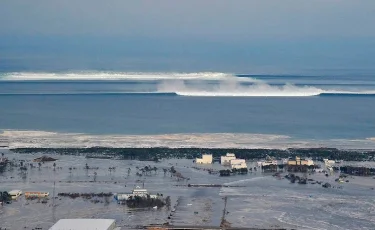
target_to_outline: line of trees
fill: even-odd
[[[234,152],[238,158],[250,160],[263,159],[268,156],[273,157],[278,159],[299,156],[312,158],[315,160],[321,160],[324,158],[335,160],[356,161],[375,161],[375,151],[340,150],[335,148],[292,148],[284,150],[276,149],[234,149],[194,148],[163,148],[159,147],[151,148],[113,148],[94,147],[90,148],[20,148],[12,149],[13,152],[22,153],[54,153],[64,155],[82,155],[86,156],[91,154],[100,155],[109,155],[121,159],[132,159],[152,161],[158,161],[159,159],[172,158],[176,158],[193,159],[200,156],[203,153],[212,153],[214,158],[217,158],[224,155],[229,152]]]
[[[166,205],[169,207],[171,205],[171,201],[169,196],[165,198],[167,199],[157,198],[152,198],[148,195],[147,197],[135,196],[133,196],[129,197],[129,199],[123,202],[122,203],[122,204],[126,204],[128,207],[135,208],[142,208],[153,207],[157,206],[158,208],[162,207]]]
[[[237,169],[235,168],[230,170],[231,169],[220,170],[219,172],[220,176],[228,176],[242,174],[246,174],[248,173],[248,169],[247,168],[243,168]]]
[[[333,167],[333,170],[337,171],[341,171],[341,173],[358,176],[375,176],[375,168],[362,167],[354,166],[343,166],[339,167],[335,166],[337,167]]]
[[[5,190],[4,192],[0,192],[0,201],[1,203],[5,203],[11,201],[12,199],[11,195],[7,192]]]

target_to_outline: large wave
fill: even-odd
[[[328,85],[320,84],[315,85],[307,84],[301,84],[296,85],[287,82],[289,78],[277,77],[277,85],[266,80],[259,80],[263,78],[252,77],[251,75],[241,76],[228,73],[214,72],[181,73],[143,72],[116,72],[88,71],[85,72],[45,73],[21,72],[6,73],[0,75],[0,80],[13,81],[62,81],[66,80],[71,81],[86,81],[90,80],[99,82],[117,80],[124,82],[129,81],[135,81],[139,83],[136,88],[123,87],[119,84],[113,85],[109,88],[104,88],[100,86],[92,90],[81,88],[77,90],[66,88],[66,90],[54,91],[44,88],[36,93],[35,90],[22,92],[18,91],[6,92],[0,94],[108,94],[152,94],[188,96],[225,97],[296,97],[346,95],[365,95],[375,96],[375,89],[371,88],[354,88],[349,85],[349,88],[335,88],[332,84]],[[144,82],[151,83],[151,86],[142,85]],[[321,78],[317,78],[315,82],[321,81]]]
[[[85,72],[84,71],[80,72],[50,73],[26,72],[18,72],[6,73],[0,76],[0,80],[18,80],[22,81],[35,80],[82,80],[148,80],[212,80],[222,80],[230,78],[237,78],[233,74],[217,72],[206,72],[184,73],[180,73],[146,72],[111,72],[95,71],[91,71]],[[251,78],[243,78],[244,82]]]
[[[202,83],[196,84],[186,84],[185,82],[176,80],[174,81],[163,81],[158,88],[158,92],[163,93],[174,93],[181,96],[197,96],[204,97],[202,96],[212,97],[216,96],[223,97],[300,97],[324,95],[375,95],[375,91],[356,91],[330,90],[309,86],[298,86],[287,83],[281,86],[275,85],[271,85],[261,81],[256,81],[252,84],[248,85],[244,85],[237,81],[237,79],[232,79],[230,80],[220,81],[220,83],[215,85]]]

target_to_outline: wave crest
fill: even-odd
[[[32,80],[169,80],[167,79],[174,80],[222,80],[230,78],[236,78],[236,76],[230,73],[212,72],[181,73],[145,72],[104,72],[100,71],[96,72],[86,72],[81,72],[54,73],[36,72],[15,72],[3,74],[2,77],[0,74],[0,80],[19,80],[23,81]]]
[[[173,93],[181,96],[220,97],[303,97],[325,95],[375,95],[375,91],[348,91],[328,89],[319,88],[312,86],[297,86],[293,84],[287,83],[283,85],[271,85],[263,81],[258,80],[245,84],[238,79],[240,78],[233,78],[220,81],[216,84],[207,83],[206,81],[200,81],[195,84],[190,84],[180,80],[168,81],[163,81],[159,84],[157,92],[162,93]]]
[[[230,88],[226,89],[221,86],[221,88],[217,90],[208,91],[204,91],[184,90],[174,92],[178,95],[185,96],[210,96],[233,97],[296,97],[315,96],[319,95],[325,91],[318,88],[305,86],[303,87],[298,87],[291,84],[287,84],[283,86],[273,86],[266,84],[262,83],[249,86],[238,86],[234,88]]]
[[[236,79],[230,80],[222,81],[218,84],[214,85],[201,82],[198,84],[187,84],[182,81],[165,81],[160,84],[158,88],[158,92],[167,93],[175,93],[181,96],[218,96],[227,97],[231,96],[234,97],[238,96],[245,97],[251,96],[258,97],[265,97],[263,96],[272,97],[286,97],[299,96],[297,97],[306,96],[315,96],[325,92],[324,90],[315,87],[307,86],[296,86],[292,84],[287,84],[279,86],[270,85],[264,82],[259,81],[249,85],[244,85]]]
[[[56,92],[45,90],[38,94],[170,94],[182,96],[219,97],[296,97],[346,95],[352,95],[356,96],[365,95],[375,96],[375,90],[372,88],[366,88],[374,91],[367,91],[352,88],[333,88],[328,85],[295,85],[287,82],[282,85],[274,85],[264,80],[260,80],[249,76],[237,76],[229,73],[215,72],[176,73],[150,72],[126,72],[82,71],[80,72],[50,73],[22,72],[17,72],[2,74],[0,76],[0,80],[18,81],[27,81],[31,80],[36,81],[61,81],[65,80],[72,81],[76,80],[81,81],[91,80],[96,81],[109,81],[113,80],[126,81],[135,81],[140,84],[136,89],[127,87],[118,86],[111,88],[101,88],[90,91],[83,89],[73,89],[67,88],[66,91]],[[4,92],[1,94],[35,94],[35,92],[20,92]],[[142,83],[150,83],[147,81],[151,81],[151,85],[143,87]]]

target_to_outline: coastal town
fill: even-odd
[[[346,184],[350,185],[364,179],[367,183],[369,194],[374,192],[375,167],[360,165],[360,162],[326,158],[293,156],[288,158],[277,158],[267,154],[265,157],[251,160],[240,157],[245,155],[240,151],[231,151],[221,155],[205,153],[195,153],[196,158],[188,159],[168,158],[162,158],[160,154],[157,159],[143,160],[123,160],[114,154],[109,156],[106,150],[102,155],[97,152],[83,155],[76,152],[66,155],[53,152],[47,155],[47,150],[41,151],[30,149],[12,150],[2,154],[0,168],[1,183],[9,190],[1,191],[0,202],[1,206],[0,213],[6,214],[8,209],[18,209],[20,213],[25,213],[31,207],[55,210],[52,218],[46,213],[43,218],[49,220],[42,223],[30,221],[23,229],[59,229],[51,227],[60,225],[64,222],[56,220],[73,218],[67,212],[67,206],[75,207],[82,217],[89,218],[90,214],[83,210],[87,207],[100,210],[109,206],[113,213],[98,216],[103,219],[115,220],[115,225],[109,222],[111,227],[130,229],[146,228],[151,229],[175,229],[179,226],[188,226],[192,224],[199,226],[215,226],[220,229],[225,222],[226,229],[239,227],[230,215],[221,215],[217,210],[226,210],[226,203],[215,201],[216,209],[210,208],[211,216],[203,217],[199,214],[204,212],[199,206],[207,201],[212,207],[212,201],[208,201],[206,194],[202,197],[191,196],[190,201],[185,200],[193,191],[202,192],[227,199],[232,202],[230,195],[218,195],[219,190],[227,189],[240,189],[252,185],[242,184],[242,180],[253,180],[250,178],[271,178],[276,183],[281,182],[285,185],[298,190],[302,188],[295,188],[292,184],[299,184],[312,190],[320,188],[324,191],[346,190]],[[126,207],[129,217],[134,212],[140,212],[146,215],[157,215],[157,219],[139,220],[137,224],[130,224],[129,220],[114,214],[119,207]],[[291,225],[284,226],[275,224],[268,229],[294,229]],[[203,199],[199,205],[193,201],[199,198]],[[2,228],[6,228],[8,223],[4,221]],[[74,158],[77,164],[70,164]],[[10,221],[16,217],[8,217]],[[371,153],[366,157],[371,158]],[[260,155],[264,154],[259,150]],[[79,185],[79,189],[74,185]],[[180,207],[184,203],[185,207]]]

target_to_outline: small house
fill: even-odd
[[[202,158],[196,158],[196,163],[199,164],[212,164],[213,159],[212,154],[204,154],[203,153]]]

